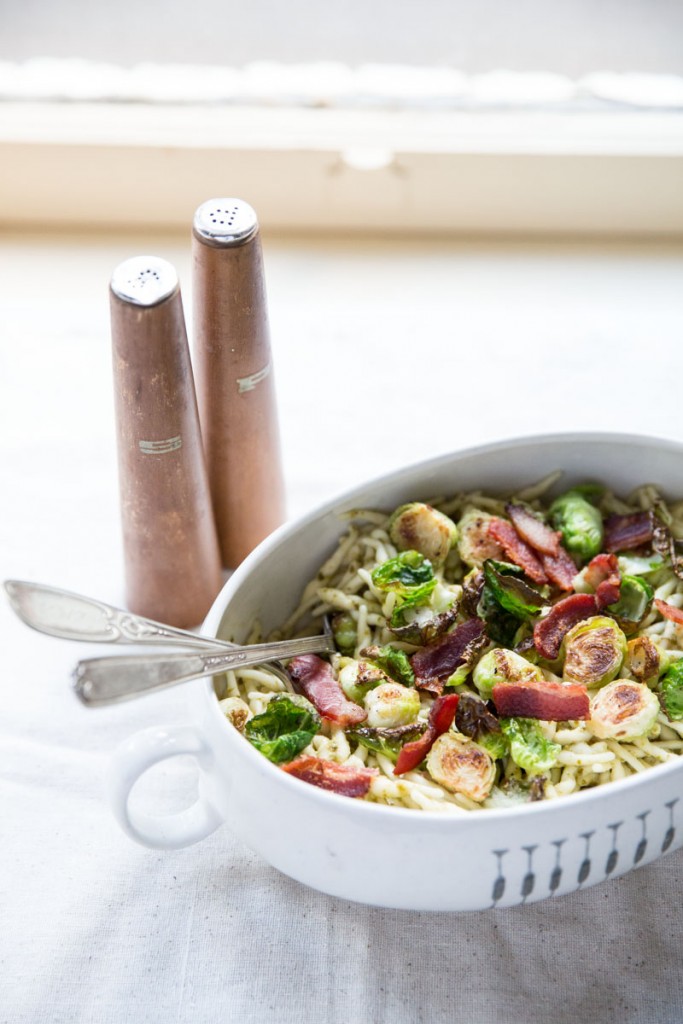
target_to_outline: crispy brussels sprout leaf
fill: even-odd
[[[683,721],[683,659],[675,661],[671,664],[660,681],[660,699],[665,712],[668,718],[673,721]]]
[[[394,728],[374,728],[363,726],[347,731],[347,737],[357,742],[372,752],[383,754],[395,764],[402,746],[419,738],[424,732],[426,728],[426,723],[416,722]]]
[[[408,656],[404,651],[388,645],[383,646],[373,645],[363,649],[360,653],[362,657],[366,658],[385,672],[390,678],[407,686],[414,686],[415,675]]]
[[[500,718],[501,730],[510,742],[510,755],[515,763],[530,775],[542,774],[554,766],[562,746],[546,738],[537,722],[533,719],[517,718]]]
[[[274,763],[281,764],[293,760],[310,742],[320,728],[320,717],[312,704],[301,695],[276,695],[269,703],[265,711],[246,722],[245,734],[252,745]]]
[[[484,701],[472,694],[464,693],[460,696],[455,718],[455,726],[462,734],[472,739],[485,749],[494,760],[502,758],[508,752],[509,746],[507,739],[502,732],[498,718],[490,711]]]
[[[483,567],[485,579],[485,585],[502,609],[510,613],[519,619],[525,619],[538,613],[545,603],[545,599],[534,589],[526,584],[517,574],[509,571],[511,567],[506,563],[498,562],[492,559],[486,559]]]
[[[551,506],[549,513],[553,526],[561,532],[564,547],[572,554],[587,561],[599,553],[602,549],[603,535],[603,525],[601,512],[586,498],[590,495],[586,486],[570,490],[556,499]]]
[[[431,585],[431,590],[436,584],[431,562],[420,553],[414,550],[407,550],[377,566],[372,573],[372,582],[380,589],[384,591],[394,591],[400,596],[406,598],[412,595],[415,590],[420,590],[427,585]]]
[[[654,595],[654,590],[647,581],[637,576],[626,575],[622,577],[619,600],[605,608],[617,622],[627,636],[635,632],[642,621],[650,611]]]

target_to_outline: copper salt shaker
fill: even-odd
[[[243,200],[226,198],[207,201],[196,210],[193,226],[193,275],[194,362],[201,424],[216,523],[224,566],[234,569],[248,553],[284,519],[284,490],[259,226],[254,210]]]
[[[111,282],[110,298],[120,490],[127,600],[129,610],[178,627],[196,626],[203,620],[222,584],[220,556],[201,441],[198,413],[178,277],[171,263],[157,257],[143,256],[126,260],[115,269]]]

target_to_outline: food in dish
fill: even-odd
[[[258,668],[227,673],[218,692],[227,719],[269,760],[303,781],[345,796],[395,806],[455,813],[554,798],[615,781],[683,754],[683,564],[678,545],[683,533],[683,502],[667,505],[655,487],[644,485],[624,500],[596,483],[561,489],[556,476],[508,497],[466,492],[445,500],[411,501],[390,512],[363,510],[352,514],[337,548],[305,589],[299,606],[282,629],[281,636],[296,635],[330,622],[338,651],[327,661],[313,654],[291,659],[286,675]]]

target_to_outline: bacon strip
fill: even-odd
[[[579,719],[588,719],[590,715],[590,704],[586,687],[581,684],[568,684],[551,681],[532,681],[523,682],[507,682],[494,685],[492,692],[493,701],[499,714],[505,716],[533,718],[545,721],[567,721]]]
[[[547,577],[561,589],[569,591],[573,590],[573,582],[577,572],[577,567],[570,555],[564,548],[560,547],[556,556],[542,554],[541,559],[542,565]]]
[[[554,531],[543,522],[522,506],[509,503],[504,508],[512,521],[517,532],[524,541],[538,552],[546,555],[557,556],[559,552],[559,541],[562,534]]]
[[[364,797],[367,793],[374,777],[378,775],[378,769],[338,764],[312,756],[304,756],[282,766],[282,770],[308,783],[329,791],[350,797]]]
[[[604,536],[604,547],[610,552],[629,550],[637,548],[650,542],[653,538],[653,525],[651,512],[642,512],[624,515],[612,514],[605,521]]]
[[[678,624],[683,625],[683,609],[678,608],[660,599],[655,599],[654,603],[661,615],[665,618]]]
[[[471,650],[471,646],[484,638],[485,632],[485,623],[477,618],[471,618],[458,626],[451,632],[417,651],[410,659],[416,678],[415,684],[417,688],[428,690],[440,695],[447,680],[457,669],[466,663]]]
[[[330,665],[315,654],[307,654],[292,658],[287,668],[288,673],[295,686],[314,706],[321,716],[334,723],[344,727],[358,724],[367,718],[366,710],[346,698],[336,678]]]
[[[428,754],[435,741],[439,736],[448,731],[454,719],[459,699],[459,694],[449,694],[437,698],[431,708],[426,732],[417,740],[404,745],[400,751],[394,771],[394,775],[401,775],[416,768]]]
[[[531,579],[540,584],[548,583],[548,579],[542,564],[534,550],[521,538],[512,523],[494,516],[489,522],[488,531],[489,536],[500,544],[508,558],[522,569]]]
[[[593,558],[589,563],[584,572],[584,577],[586,581],[595,591],[596,602],[599,610],[619,600],[621,585],[621,576],[616,555],[612,553],[608,554],[602,553]]]
[[[598,611],[597,601],[593,594],[575,594],[562,599],[556,603],[546,617],[537,621],[534,627],[534,639],[535,647],[542,657],[548,660],[554,660],[558,657],[562,641],[565,635],[576,623],[596,615]]]

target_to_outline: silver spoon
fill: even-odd
[[[40,584],[10,580],[4,584],[14,611],[30,627],[53,636],[80,641],[191,647],[197,649],[195,653],[139,655],[88,659],[79,662],[74,672],[74,684],[77,695],[88,706],[100,706],[121,701],[196,678],[219,673],[231,668],[260,664],[305,653],[334,651],[334,643],[330,634],[255,645],[240,646],[165,625],[108,605],[103,602]],[[292,689],[290,680],[278,666],[271,668]]]

